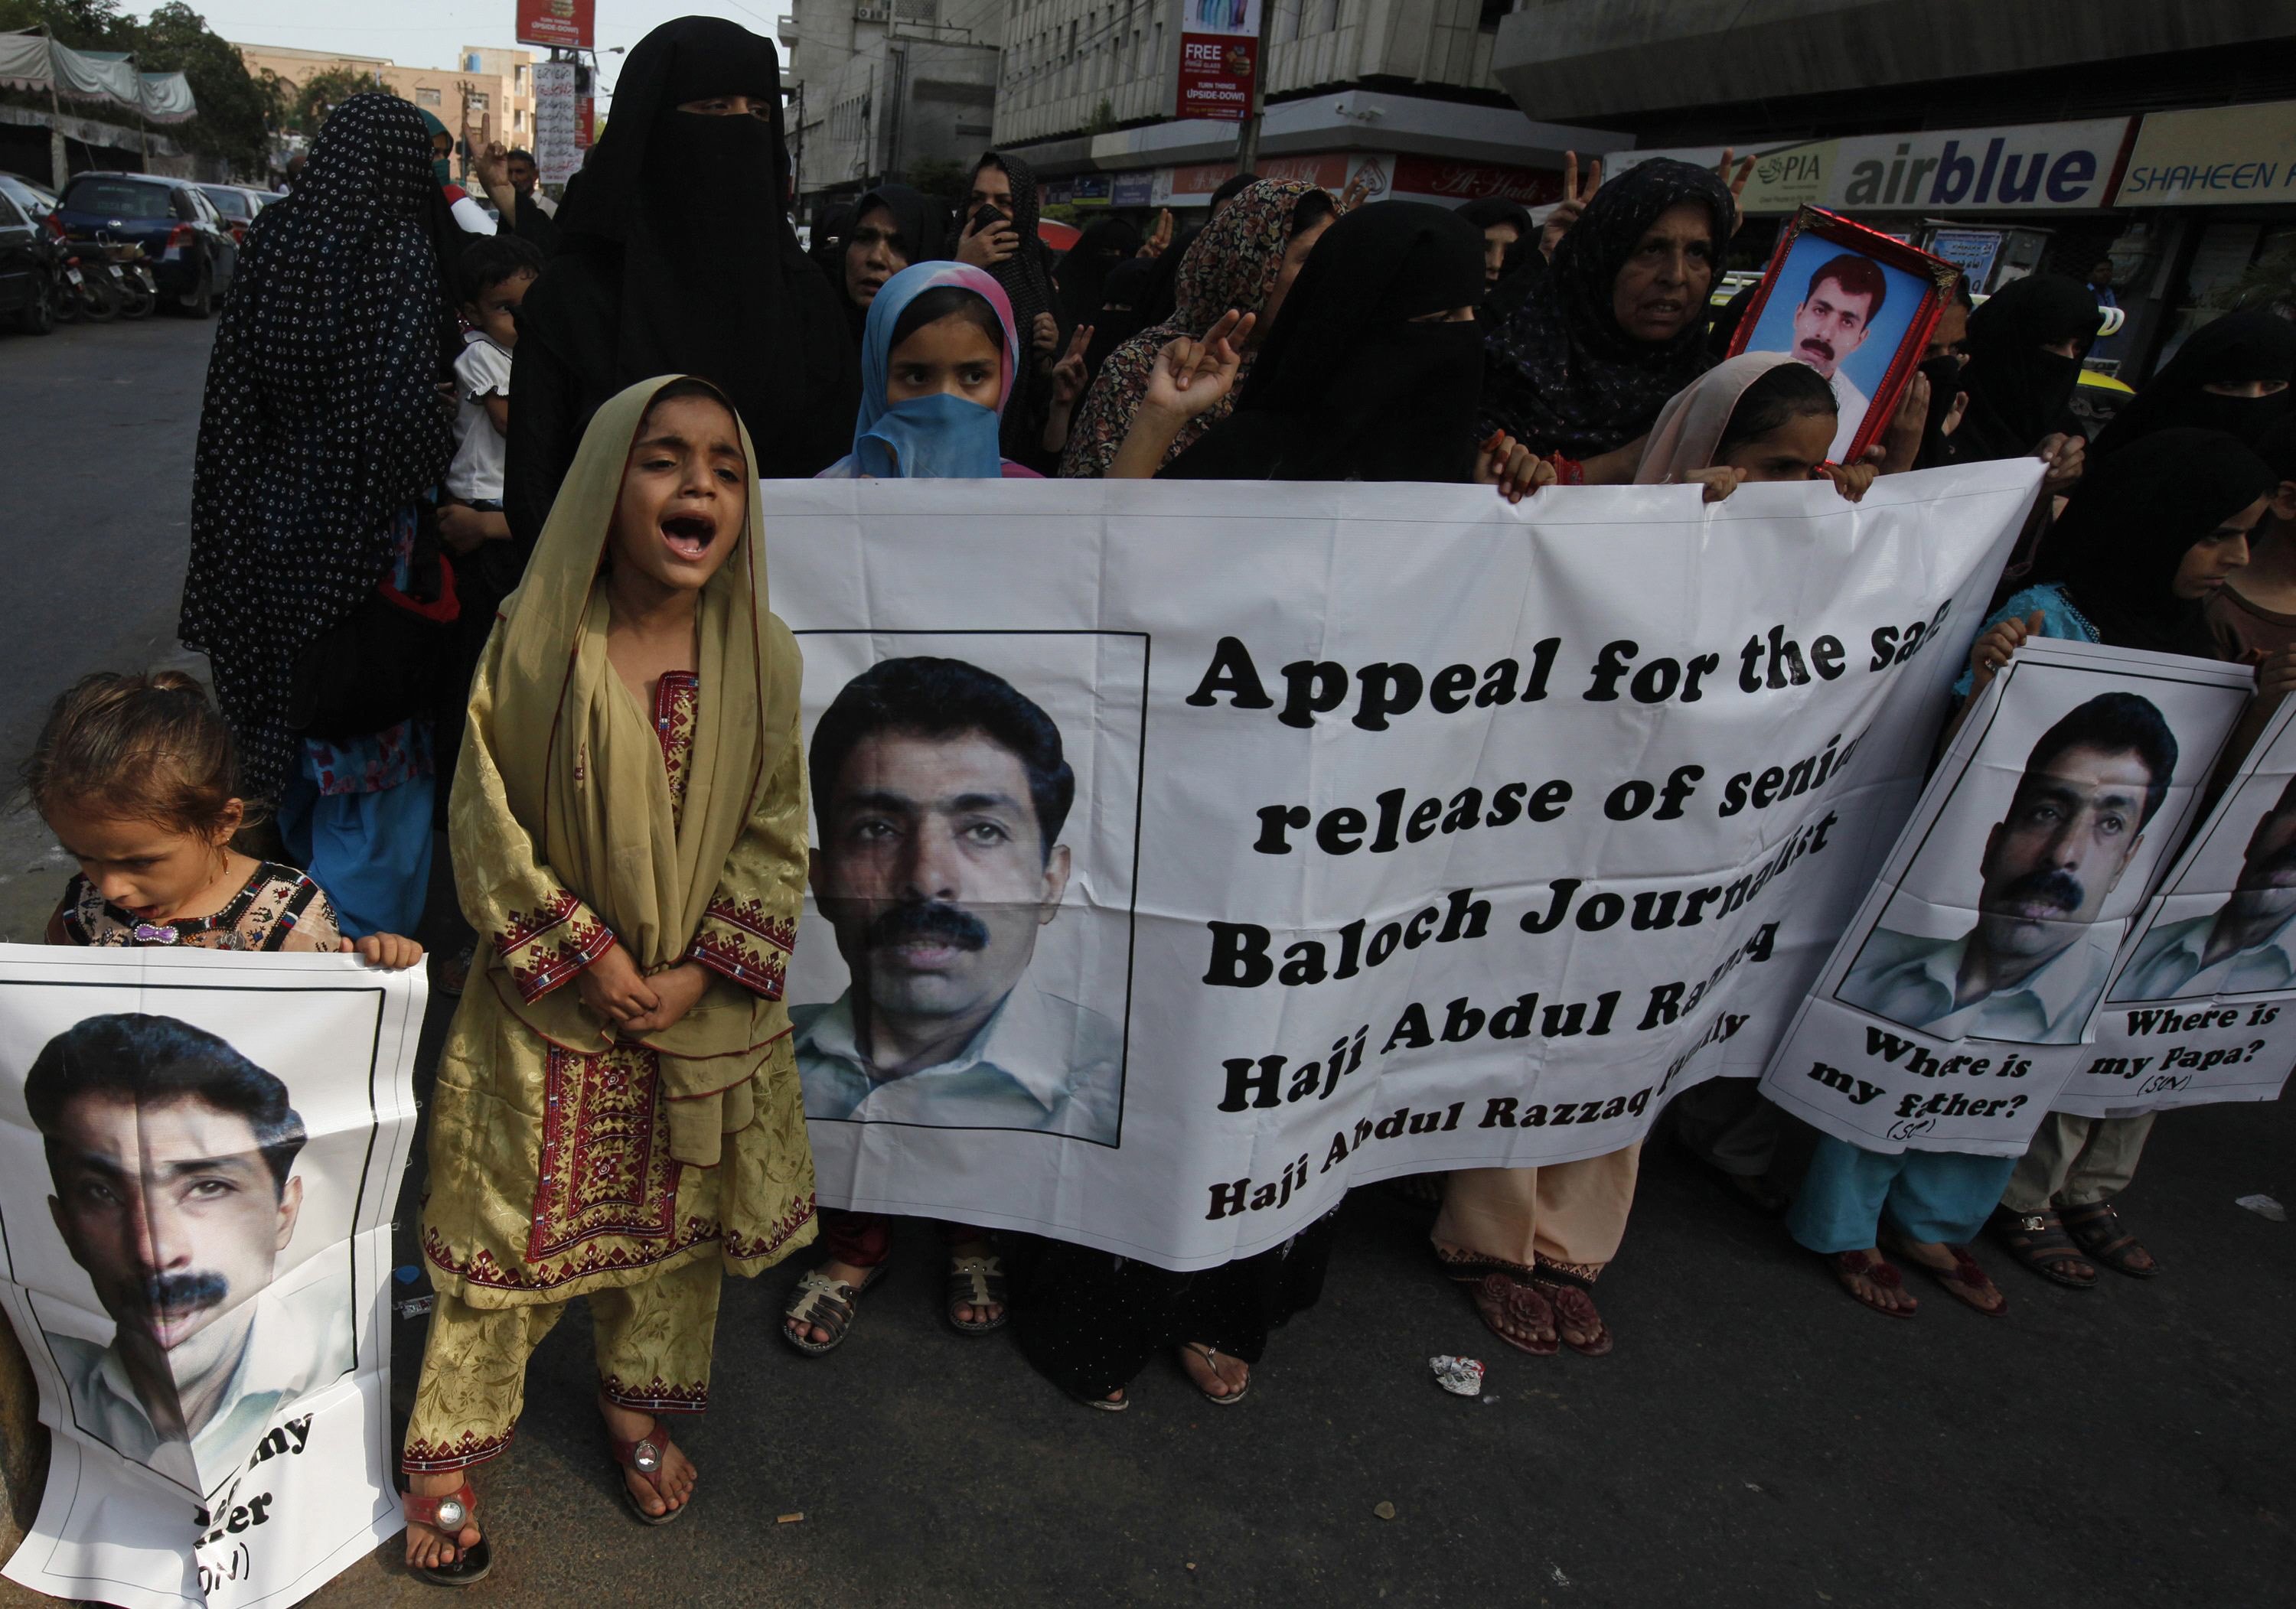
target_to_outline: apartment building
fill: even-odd
[[[455,65],[446,69],[406,67],[383,57],[309,51],[291,47],[235,43],[249,72],[259,78],[265,69],[298,86],[321,74],[345,70],[371,79],[434,114],[459,135],[465,127],[477,141],[498,140],[513,146],[529,143],[533,136],[535,104],[532,69],[537,53],[519,48],[465,46],[456,53]]]
[[[825,198],[857,195],[874,184],[908,177],[921,163],[965,160],[988,145],[1008,0],[793,0],[779,34],[784,47],[784,86],[791,96],[790,135],[800,195],[808,205]]]
[[[1259,73],[1265,108],[1257,171],[1341,187],[1360,176],[1375,193],[1457,202],[1492,194],[1537,205],[1559,200],[1563,152],[1591,154],[1632,143],[1629,137],[1538,122],[1512,103],[1493,69],[1498,25],[1517,0],[1266,0],[1267,45]],[[996,101],[995,135],[1051,178],[1050,199],[1083,207],[1201,206],[1235,167],[1237,124],[1178,116],[1180,39],[1192,0],[1006,0],[1005,47]]]

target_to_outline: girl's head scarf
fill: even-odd
[[[1359,208],[1339,220],[1319,241],[1292,284],[1233,415],[1172,463],[1169,473],[1179,478],[1465,481],[1476,459],[1473,424],[1480,366],[1475,323],[1416,321],[1476,303],[1483,288],[1481,233],[1448,208],[1422,203],[1387,201]]]
[[[835,455],[833,422],[856,394],[854,348],[835,288],[799,246],[783,208],[787,169],[777,54],[772,42],[723,19],[685,16],[652,29],[631,52],[615,86],[614,114],[556,219],[565,251],[609,265],[608,283],[619,283],[619,310],[611,328],[571,331],[566,339],[603,347],[589,367],[610,373],[618,387],[670,372],[704,375],[728,393],[768,456],[761,467],[767,475],[809,474]],[[682,103],[737,94],[772,106],[772,118],[681,112]],[[548,271],[535,292],[549,300]]]
[[[2142,436],[2162,429],[2182,427],[2222,430],[2253,444],[2292,409],[2291,380],[2296,380],[2296,324],[2270,312],[2251,311],[2226,314],[2204,325],[2189,337],[2177,353],[2108,423],[2090,450],[2092,458],[2105,456]],[[2226,396],[2207,391],[2207,385],[2277,380],[2282,388],[2261,397]]]
[[[1013,395],[1021,351],[1013,314],[996,280],[980,267],[942,260],[914,265],[888,280],[871,304],[863,341],[862,394],[849,459],[830,471],[833,475],[853,470],[876,477],[992,478],[1002,474],[1003,461],[997,449],[997,421]],[[1004,362],[996,414],[952,395],[922,399],[924,407],[894,406],[887,396],[893,334],[904,312],[920,295],[946,285],[980,296],[996,313],[1003,329]]]
[[[459,854],[485,854],[491,836],[515,827],[531,854],[599,914],[642,971],[652,972],[684,958],[774,766],[791,763],[801,666],[792,637],[770,612],[760,494],[750,431],[740,429],[748,462],[745,525],[737,547],[701,592],[696,613],[700,692],[682,814],[674,809],[655,724],[608,659],[610,538],[627,459],[657,392],[681,376],[660,376],[627,388],[604,404],[592,418],[518,589],[504,605],[489,699],[474,701],[470,743],[490,756],[501,780],[498,800],[480,786],[457,787],[451,826]],[[743,994],[702,1004],[666,1033],[649,1035],[674,1102],[697,1104],[673,1126],[673,1153],[703,1162],[720,1127],[738,1127],[746,1103],[726,1102],[720,1125],[716,1098],[750,1072],[758,1002]],[[587,1042],[577,991],[562,988],[529,1003],[496,991],[521,1020],[555,1043]]]
[[[2042,543],[2027,580],[2060,584],[2108,645],[2207,657],[2214,654],[2201,601],[2176,598],[2171,584],[2185,555],[2194,544],[2278,486],[2278,477],[2251,448],[2229,434],[2174,427],[2144,436],[2087,466],[2065,510]]]
[[[1061,472],[1066,477],[1096,477],[1105,474],[1132,422],[1163,346],[1179,337],[1200,338],[1226,311],[1260,314],[1280,278],[1295,208],[1316,187],[1303,182],[1263,180],[1253,183],[1220,209],[1188,245],[1178,264],[1173,316],[1123,342],[1104,361],[1073,421]],[[1183,429],[1164,459],[1168,464],[1231,412],[1259,355],[1258,349],[1246,354],[1229,395]]]
[[[1669,401],[1661,411],[1650,433],[1635,478],[1636,484],[1672,484],[1681,482],[1689,473],[1711,467],[1719,444],[1743,394],[1764,374],[1793,358],[1783,353],[1749,353],[1720,363]]]
[[[1734,204],[1726,183],[1710,169],[1669,159],[1653,159],[1609,180],[1560,241],[1552,262],[1512,314],[1486,331],[1487,372],[1479,430],[1503,429],[1536,451],[1583,458],[1614,449],[1644,434],[1662,405],[1705,369],[1706,307],[1697,307],[1676,335],[1662,342],[1637,341],[1619,325],[1613,313],[1613,284],[1647,230],[1669,208],[1687,201],[1702,205],[1712,218],[1711,242],[1717,274],[1734,222]]]
[[[390,559],[395,515],[444,473],[453,455],[453,434],[434,388],[440,376],[439,333],[449,303],[425,220],[438,196],[427,135],[412,105],[393,96],[369,93],[343,101],[321,129],[296,191],[251,224],[210,357],[195,458],[190,555],[179,629],[183,641],[209,656],[219,701],[238,739],[244,791],[273,798],[295,773],[299,748],[286,715],[292,668],[301,653],[373,594]]]

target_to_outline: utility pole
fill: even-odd
[[[1269,47],[1272,20],[1276,0],[1259,0],[1260,12],[1250,110],[1240,130],[1236,170],[1239,175],[1255,172],[1260,141],[1265,99],[1265,86],[1269,69]]]

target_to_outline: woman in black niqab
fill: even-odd
[[[687,16],[653,29],[632,50],[617,86],[613,118],[558,214],[562,246],[521,306],[507,446],[504,510],[521,548],[531,549],[592,412],[627,385],[660,373],[691,373],[712,380],[733,398],[756,445],[761,478],[808,478],[844,454],[859,393],[858,360],[833,286],[798,244],[783,208],[787,165],[775,45],[727,20]],[[770,115],[710,115],[678,110],[690,102],[742,95]]]
[[[1128,221],[1117,218],[1100,219],[1086,227],[1074,245],[1058,260],[1057,274],[1062,322],[1065,329],[1093,323],[1101,308],[1107,282],[1113,271],[1127,262],[1136,260],[1142,243],[1139,229]]]
[[[2252,445],[2292,409],[2291,379],[2296,379],[2296,324],[2274,314],[2254,311],[2226,314],[2192,333],[2171,360],[2115,414],[2090,449],[2091,458],[2107,455],[2151,432],[2179,427],[2226,431]]]
[[[1484,289],[1482,233],[1450,208],[1390,200],[1358,208],[1341,218],[1319,240],[1284,300],[1233,414],[1181,454],[1163,472],[1175,478],[1466,482],[1473,478],[1478,450],[1474,425],[1480,385],[1481,342],[1474,322],[1427,322],[1479,301]]]
[[[1010,221],[1021,241],[1016,251],[987,269],[1008,296],[1021,347],[1021,368],[1004,413],[1000,434],[1004,456],[1031,467],[1043,467],[1046,457],[1041,442],[1054,392],[1048,358],[1040,361],[1034,333],[1038,314],[1051,314],[1058,329],[1053,352],[1062,350],[1071,328],[1064,320],[1050,250],[1038,234],[1042,204],[1034,168],[1022,159],[991,151],[976,162],[974,173],[994,167],[1007,176],[1011,194]],[[968,210],[962,227],[970,227],[972,213]]]
[[[2178,598],[2173,584],[2186,552],[2276,489],[2278,477],[2250,446],[2225,432],[2175,427],[2146,435],[2091,465],[2041,545],[2027,581],[2033,586],[2054,584],[2107,645],[2214,658],[2218,650],[2204,617],[2204,598]]]
[[[1971,314],[1966,345],[1970,355],[1954,384],[1968,399],[1963,419],[1939,451],[1924,455],[1936,462],[1973,462],[2030,455],[2046,437],[2079,433],[2079,421],[2070,412],[2073,389],[2101,321],[2093,291],[2068,276],[2035,274],[2013,282],[1988,298]]]

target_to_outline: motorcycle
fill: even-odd
[[[96,272],[108,274],[118,298],[119,315],[132,320],[150,317],[158,306],[158,282],[140,244],[118,242],[99,231],[97,238],[99,257],[94,266]]]

